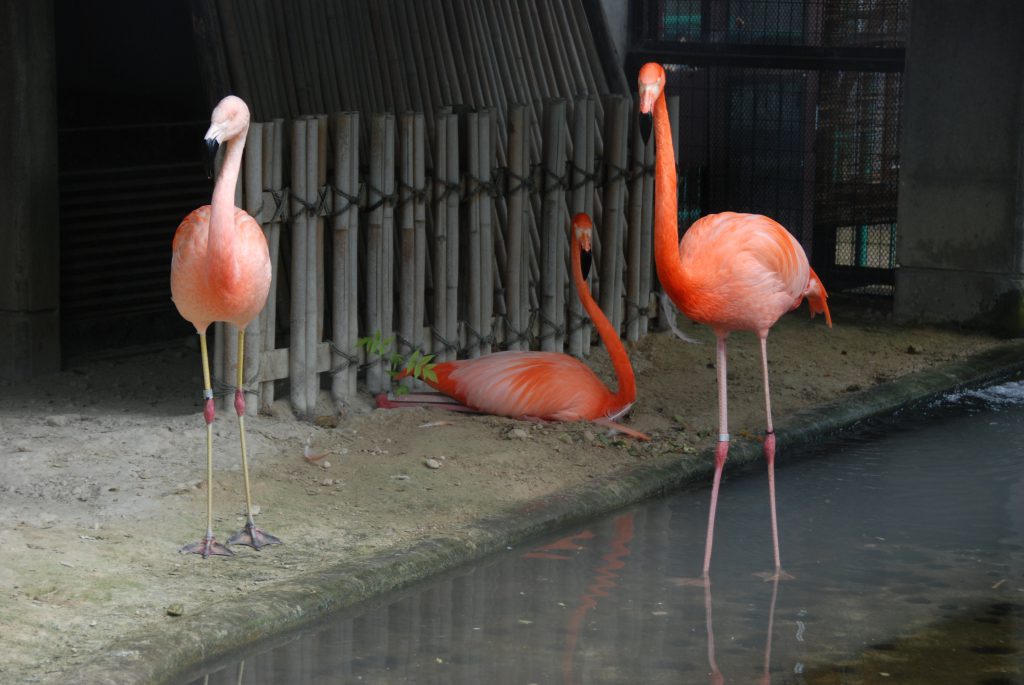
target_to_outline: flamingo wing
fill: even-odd
[[[236,208],[234,216],[234,238],[231,252],[222,256],[211,255],[209,242],[211,207],[206,205],[198,208],[184,218],[175,233],[172,245],[171,286],[172,298],[180,314],[203,332],[212,321],[226,321],[242,328],[257,316],[266,302],[271,282],[271,264],[266,239],[258,223],[243,210]]]
[[[760,215],[726,212],[702,217],[690,227],[680,243],[680,256],[689,281],[692,302],[685,313],[693,319],[723,330],[749,330],[765,333],[780,316],[798,305],[807,290],[811,271],[802,247],[786,229],[772,219]]]
[[[511,417],[567,421],[597,418],[606,414],[607,399],[612,395],[591,369],[574,357],[563,354],[544,352],[505,351],[473,359],[439,363],[434,369],[438,381],[429,384],[467,406],[486,413]]]

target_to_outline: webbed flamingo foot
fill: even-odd
[[[208,533],[203,539],[195,543],[188,544],[180,548],[179,552],[183,554],[199,554],[205,559],[212,555],[217,556],[232,556],[233,552],[223,544],[216,542],[212,534]]]
[[[283,544],[280,539],[256,527],[251,517],[242,530],[239,531],[230,537],[227,544],[231,545],[238,544],[249,546],[259,551],[265,546]]]

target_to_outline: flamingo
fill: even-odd
[[[171,285],[172,299],[182,317],[192,323],[199,335],[204,386],[207,458],[207,530],[204,539],[181,548],[180,552],[201,554],[205,559],[211,555],[232,555],[231,550],[214,539],[212,528],[213,471],[212,460],[212,425],[215,415],[205,331],[213,321],[226,321],[238,328],[237,382],[234,405],[238,416],[247,513],[247,522],[242,530],[230,537],[227,544],[245,544],[259,550],[265,545],[281,544],[279,539],[257,528],[254,524],[245,437],[243,380],[244,328],[259,314],[267,299],[271,281],[271,265],[267,243],[259,224],[246,212],[234,206],[235,190],[250,118],[248,106],[239,97],[227,96],[215,106],[205,138],[211,162],[219,144],[227,143],[224,160],[215,184],[211,204],[200,207],[188,214],[177,228],[172,245]]]
[[[767,464],[775,573],[768,578],[782,578],[776,511],[774,469],[776,440],[772,422],[766,342],[769,330],[784,313],[796,309],[806,296],[812,316],[822,312],[831,328],[826,289],[811,268],[800,244],[782,225],[762,215],[727,212],[708,215],[696,220],[678,243],[677,184],[672,140],[664,92],[667,76],[661,64],[649,63],[640,68],[638,82],[641,114],[653,115],[656,151],[655,170],[655,223],[654,252],[658,277],[668,297],[688,318],[711,327],[717,339],[717,363],[719,430],[703,567],[703,583],[707,583],[712,550],[716,507],[720,482],[730,440],[727,425],[726,339],[731,331],[754,331],[760,341],[766,420],[766,432],[763,447]]]
[[[589,272],[593,224],[588,214],[580,213],[572,217],[571,246],[573,281],[581,301],[608,351],[616,373],[618,390],[613,394],[588,366],[569,354],[533,351],[504,351],[472,359],[441,362],[432,367],[437,380],[424,379],[426,383],[459,403],[451,408],[511,417],[558,421],[588,420],[641,440],[649,440],[649,436],[617,423],[617,419],[627,412],[636,398],[635,378],[628,356],[618,335],[591,295],[585,279],[583,260]],[[382,396],[378,398],[378,407],[392,408],[405,405],[438,405],[415,397],[388,399]],[[400,379],[410,374],[405,370],[396,377]]]

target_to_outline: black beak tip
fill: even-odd
[[[206,149],[206,154],[205,159],[207,176],[212,179],[214,175],[214,170],[216,155],[220,144],[214,139],[205,139]]]
[[[592,263],[592,253],[588,250],[581,250],[580,256],[581,262],[581,269],[584,281],[588,279]]]
[[[640,134],[645,145],[649,142],[652,130],[652,115],[641,113],[638,122]]]

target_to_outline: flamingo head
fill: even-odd
[[[666,74],[664,69],[660,64],[652,62],[646,64],[640,69],[638,77],[638,91],[640,102],[640,113],[645,114],[651,114],[655,103],[662,94],[666,83]]]
[[[580,248],[581,268],[584,280],[588,277],[591,264],[592,238],[593,225],[590,217],[585,213],[578,213],[572,217],[572,229],[574,233],[574,237]]]
[[[214,109],[211,118],[211,124],[205,136],[208,154],[208,171],[212,171],[214,157],[220,144],[244,135],[248,128],[250,120],[250,112],[245,102],[237,96],[229,95],[222,99]]]

